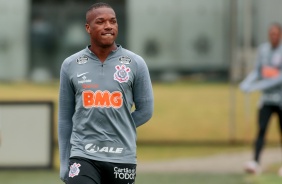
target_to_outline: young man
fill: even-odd
[[[245,168],[247,172],[259,174],[261,170],[259,164],[260,154],[264,144],[264,139],[270,117],[274,112],[279,116],[280,132],[282,135],[282,47],[280,43],[281,37],[281,28],[279,24],[274,24],[269,27],[268,34],[269,42],[261,45],[258,50],[258,55],[255,69],[254,69],[240,85],[241,89],[246,92],[250,92],[258,90],[262,90],[262,96],[260,100],[260,104],[258,118],[258,131],[257,138],[255,144],[254,156],[253,161],[248,162]]]
[[[90,37],[90,41],[91,45],[69,57],[62,64],[60,76],[59,119],[58,132],[59,138],[60,162],[60,178],[68,184],[133,184],[135,180],[136,170],[136,128],[146,122],[151,118],[153,111],[153,95],[151,82],[147,66],[143,59],[134,53],[123,48],[114,42],[118,34],[118,26],[116,16],[114,11],[110,5],[103,3],[96,3],[90,7],[86,14],[86,30]],[[133,103],[135,108],[132,113]]]

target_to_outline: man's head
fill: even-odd
[[[268,35],[268,37],[269,41],[273,48],[275,48],[280,44],[281,36],[281,26],[277,23],[272,24],[269,28]]]
[[[114,11],[112,7],[109,5],[105,3],[96,3],[91,6],[90,7],[86,13],[86,25],[85,23],[86,30],[90,36],[91,42],[91,46],[96,46],[105,48],[113,46],[115,44],[115,40],[118,34],[118,26],[116,16]]]

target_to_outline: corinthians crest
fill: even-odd
[[[80,171],[79,167],[82,166],[78,163],[72,163],[74,164],[70,166],[69,175],[69,177],[73,177],[72,178],[78,175]]]
[[[126,82],[129,80],[129,72],[131,71],[129,67],[127,67],[124,65],[118,65],[114,68],[116,68],[116,72],[114,74],[114,80],[115,80],[121,83]]]

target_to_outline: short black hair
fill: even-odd
[[[112,8],[109,4],[103,2],[100,2],[93,4],[88,8],[87,12],[92,10],[95,9],[103,7]]]
[[[90,6],[86,12],[86,22],[88,22],[87,19],[87,14],[94,9],[96,9],[104,7],[114,9],[111,7],[112,6],[108,4],[103,2],[97,2],[99,3],[95,3]]]

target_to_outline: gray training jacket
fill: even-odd
[[[258,50],[257,59],[254,70],[241,82],[240,87],[243,91],[248,92],[256,91],[258,90],[262,91],[262,95],[260,101],[260,105],[276,105],[282,107],[282,45],[278,46],[277,48],[273,49],[269,43],[265,43],[260,46]],[[278,73],[275,77],[267,77],[263,76],[262,72],[265,67],[269,67],[277,69]]]
[[[106,60],[102,63],[87,47],[81,51],[67,58],[62,65],[60,75],[59,114],[58,133],[60,156],[60,178],[65,182],[68,176],[69,157],[77,156],[94,160],[118,163],[136,163],[136,128],[146,122],[152,117],[153,109],[153,95],[152,86],[147,66],[144,60],[139,56],[128,50],[124,49],[118,44],[118,48],[110,54]],[[135,108],[132,110],[134,104]]]

